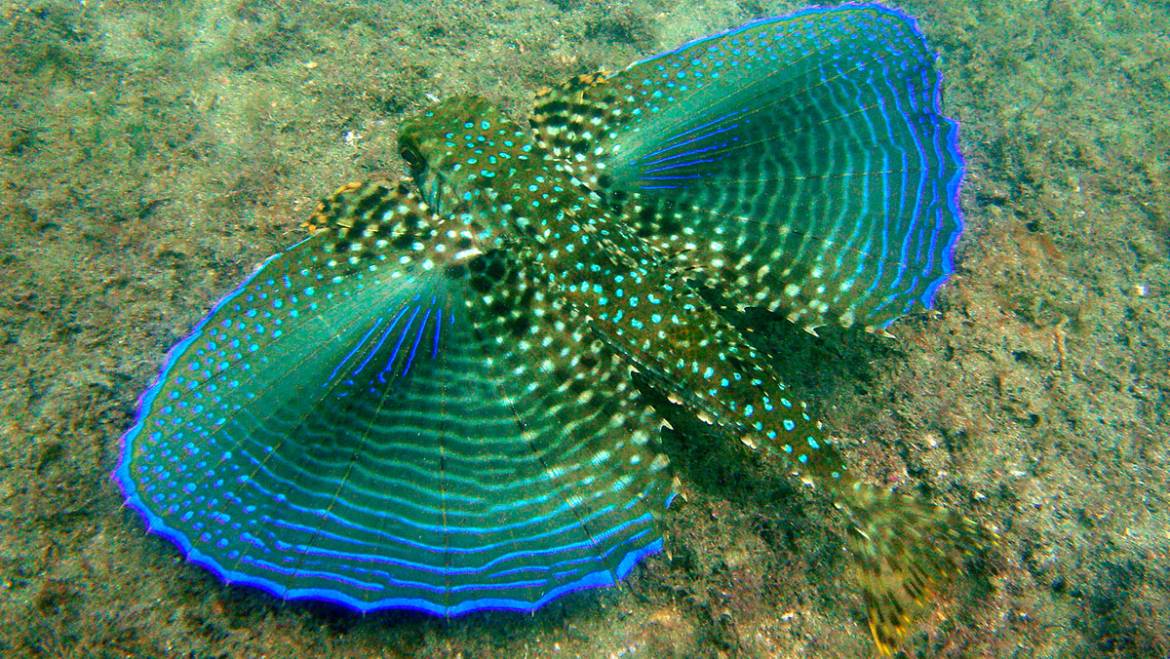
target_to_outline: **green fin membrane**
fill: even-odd
[[[544,296],[513,253],[481,250],[466,226],[447,226],[402,186],[348,185],[322,204],[310,222],[316,234],[266,265],[226,299],[173,351],[161,380],[144,397],[139,421],[127,435],[117,480],[151,527],[226,581],[254,585],[285,598],[325,599],[364,611],[395,606],[449,616],[482,609],[531,610],[571,590],[614,584],[628,573],[639,558],[662,548],[657,522],[669,494],[664,460],[650,446],[659,421],[629,382],[626,367],[600,344],[579,334],[583,321],[556,300]]]
[[[829,322],[880,329],[918,305],[930,308],[936,291],[953,271],[952,252],[962,227],[956,196],[964,167],[957,146],[957,124],[940,114],[941,79],[934,54],[908,16],[876,5],[830,9],[809,9],[786,17],[762,20],[631,65],[619,74],[582,76],[538,96],[533,126],[539,141],[599,193],[639,231],[730,299],[783,312],[809,328]]]

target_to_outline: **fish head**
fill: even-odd
[[[487,100],[477,96],[455,96],[432,106],[404,122],[398,137],[400,154],[409,166],[411,175],[426,202],[439,214],[457,214],[466,210],[473,192],[484,187],[500,164],[496,157],[498,151],[521,140],[528,141],[528,135],[516,124],[508,119]]]

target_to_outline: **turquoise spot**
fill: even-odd
[[[810,447],[815,450],[819,449],[820,446],[813,436],[807,436],[807,442]]]
[[[796,424],[792,420],[788,419],[783,419],[783,425],[785,430],[790,432],[794,430]]]

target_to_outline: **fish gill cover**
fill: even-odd
[[[540,94],[530,131],[510,121],[479,98],[452,98],[405,124],[399,138],[413,180],[346,185],[323,202],[308,223],[313,235],[269,260],[173,348],[125,438],[116,480],[148,526],[226,582],[256,586],[282,598],[325,600],[358,609],[407,608],[448,616],[486,609],[530,611],[574,590],[615,584],[663,544],[659,523],[672,496],[668,464],[656,437],[662,419],[630,375],[636,370],[658,392],[738,441],[776,456],[795,474],[831,493],[857,529],[852,540],[875,639],[883,651],[897,644],[917,608],[962,557],[986,545],[989,535],[956,514],[866,484],[848,470],[821,428],[763,355],[696,292],[708,286],[742,306],[765,306],[811,328],[830,320],[879,330],[917,305],[927,307],[952,270],[952,250],[962,228],[956,194],[963,170],[954,123],[941,115],[936,58],[909,17],[878,5],[855,5],[761,20],[631,65],[621,73],[582,76]]]

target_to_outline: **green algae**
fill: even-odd
[[[402,172],[393,147],[400,118],[435,97],[477,91],[523,115],[536,87],[603,66],[613,68],[689,38],[799,6],[789,2],[358,2],[87,2],[0,4],[0,263],[6,276],[0,308],[0,654],[88,656],[387,655],[859,655],[868,652],[858,597],[846,587],[840,532],[768,464],[704,442],[703,429],[679,424],[665,436],[687,495],[669,519],[671,555],[650,560],[620,589],[574,595],[527,618],[494,613],[448,623],[397,612],[361,618],[320,606],[284,605],[260,594],[225,588],[156,538],[145,536],[107,479],[135,401],[163,354],[219,295],[271,252],[293,240],[316,199],[348,180]],[[860,470],[921,490],[1001,529],[1005,544],[989,565],[978,565],[907,651],[924,655],[1163,655],[1170,651],[1170,529],[1167,524],[1170,357],[1170,126],[1164,108],[1170,93],[1170,11],[1162,3],[1066,1],[1031,2],[903,2],[944,57],[947,112],[960,118],[970,174],[962,194],[969,227],[959,247],[960,276],[944,290],[937,314],[895,323],[893,340],[829,331],[819,340],[752,314],[743,320],[785,352],[783,368],[812,401]]]

